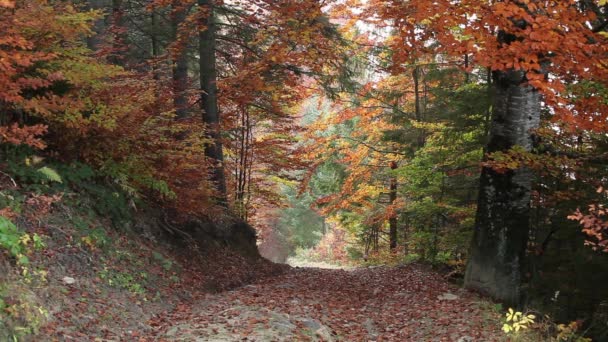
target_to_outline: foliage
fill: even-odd
[[[578,221],[583,227],[583,233],[589,236],[592,240],[584,242],[589,245],[592,246],[593,250],[598,250],[604,252],[608,252],[608,239],[605,235],[608,228],[608,221],[605,216],[608,216],[604,204],[591,204],[588,208],[588,212],[585,216],[580,210],[576,210],[575,214],[568,216],[569,219]],[[604,191],[602,187],[600,187],[597,192],[600,194],[608,195],[608,191]]]
[[[557,327],[558,333],[555,339],[559,342],[561,341],[584,342],[589,342],[593,341],[589,338],[586,338],[580,335],[579,335],[578,331],[580,327],[580,322],[574,321],[567,324],[558,324]]]
[[[313,201],[311,197],[307,195],[297,196],[295,189],[292,187],[286,186],[284,191],[291,207],[281,210],[279,224],[279,230],[287,236],[287,240],[293,250],[299,248],[310,248],[316,246],[327,228],[325,220],[310,208]]]
[[[519,311],[515,311],[510,307],[505,315],[506,317],[502,329],[507,335],[514,335],[518,334],[521,329],[528,329],[530,325],[534,323],[535,316],[531,314],[525,314]]]
[[[0,285],[0,337],[8,341],[19,341],[39,332],[42,326],[47,322],[49,315],[48,310],[44,308],[27,288],[23,285],[7,287],[6,285]]]
[[[607,290],[586,280],[606,274],[606,254],[577,248],[585,242],[596,251],[608,252],[606,191],[593,192],[606,181],[608,144],[607,2],[602,0],[576,1],[484,1],[470,0],[404,1],[367,0],[321,1],[306,0],[206,1],[134,0],[112,1],[86,12],[78,1],[0,1],[0,245],[4,254],[16,260],[23,278],[44,272],[27,264],[46,243],[44,218],[54,210],[78,208],[68,219],[71,229],[64,246],[91,255],[111,251],[114,240],[104,225],[128,226],[134,212],[151,203],[167,216],[165,225],[204,216],[223,221],[229,211],[256,226],[262,249],[278,261],[294,253],[325,261],[395,264],[416,261],[447,265],[460,273],[467,258],[476,216],[480,168],[508,176],[523,167],[531,171],[530,206],[533,210],[524,277],[531,299],[567,312],[558,321],[593,317],[600,309]],[[519,146],[498,146],[500,151],[486,156],[496,90],[512,81],[500,78],[508,74],[517,78],[518,86],[539,92],[543,97],[542,124],[533,133],[536,144],[531,152]],[[146,291],[146,275],[107,265],[99,274],[111,285],[140,295]],[[213,66],[202,59],[199,34],[213,31],[204,24],[213,12],[215,19]],[[217,96],[222,120],[209,126],[198,106],[206,96]],[[205,67],[211,68],[218,93],[202,91],[196,85]],[[227,202],[217,201],[219,189],[211,175],[222,168],[227,179]],[[524,315],[512,312],[506,325],[512,333],[532,323]],[[154,254],[152,260],[169,273],[174,262]],[[206,157],[211,146],[223,146],[225,153],[212,160]],[[26,218],[41,229],[12,224]],[[129,263],[135,258],[114,255],[111,260]],[[563,336],[567,336],[579,326],[563,326]],[[573,301],[552,297],[558,290]],[[565,273],[577,281],[562,282]]]
[[[8,219],[0,215],[0,246],[3,250],[7,251],[11,257],[16,258],[19,264],[27,264],[29,261],[26,255],[26,251],[25,247],[30,239],[29,235],[23,233]]]

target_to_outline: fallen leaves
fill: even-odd
[[[178,313],[171,316],[171,324],[161,329],[160,340],[167,341],[195,336],[199,338],[259,341],[308,340],[387,341],[454,341],[466,336],[485,341],[499,340],[500,334],[498,328],[488,324],[473,294],[456,288],[448,283],[438,274],[422,266],[412,265],[395,268],[384,267],[357,269],[351,271],[295,268],[280,276],[265,279],[251,285],[209,297],[204,302],[192,303],[193,310],[185,313],[183,317]]]

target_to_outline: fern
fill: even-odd
[[[47,180],[52,182],[63,183],[62,178],[57,171],[46,166],[43,167],[37,170],[37,172],[43,175],[46,179]]]

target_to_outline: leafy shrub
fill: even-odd
[[[502,329],[507,335],[511,335],[516,334],[522,329],[527,329],[530,325],[534,323],[535,316],[531,314],[525,314],[521,312],[515,311],[510,307],[505,315],[506,317]]]
[[[48,316],[48,311],[39,304],[39,299],[21,283],[18,283],[9,287],[4,286],[0,286],[0,340],[5,341],[19,341],[21,337],[27,336],[36,333],[45,322]]]
[[[437,253],[436,248],[437,238],[432,232],[424,231],[415,231],[410,237],[408,244],[410,251],[421,256],[422,260],[429,261],[434,261],[436,253]]]
[[[10,256],[17,259],[18,263],[23,264],[28,263],[28,259],[25,255],[25,245],[23,242],[22,237],[25,236],[11,221],[4,217],[0,216],[0,247],[8,252]]]

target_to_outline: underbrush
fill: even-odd
[[[154,317],[171,311],[182,301],[191,300],[207,292],[219,291],[241,285],[261,275],[277,271],[273,266],[260,260],[249,260],[227,247],[199,252],[195,244],[169,234],[164,228],[167,219],[160,220],[158,210],[148,209],[143,197],[118,180],[80,163],[65,164],[34,159],[34,157],[15,154],[2,167],[0,175],[0,341],[31,341],[61,339],[87,340],[91,337],[106,339],[135,340],[140,336],[154,334]]]
[[[118,201],[108,202],[83,192],[60,192],[50,188],[44,188],[42,182],[25,186],[3,186],[1,193],[5,203],[0,220],[0,258],[3,270],[0,285],[0,340],[29,340],[34,336],[71,336],[75,338],[85,336],[116,337],[123,333],[110,327],[131,326],[134,317],[141,320],[147,302],[167,307],[167,300],[172,297],[171,288],[182,276],[178,267],[167,257],[147,246],[144,241],[136,241],[132,233],[124,229],[129,217],[111,216],[121,211],[117,208],[121,195],[114,196]],[[57,172],[55,182],[62,180]],[[33,191],[34,184],[38,191]]]

